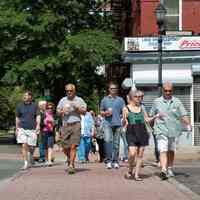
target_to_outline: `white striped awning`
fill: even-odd
[[[172,84],[181,85],[191,85],[193,81],[191,66],[191,64],[164,64],[162,67],[162,81],[163,83],[168,81],[174,83]],[[134,63],[131,67],[132,77],[131,77],[133,81],[136,85],[157,85],[158,83],[158,65],[156,64],[138,64],[134,65]]]

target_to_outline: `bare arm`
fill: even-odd
[[[38,135],[40,131],[40,129],[41,117],[42,116],[38,115],[36,117],[36,131]]]
[[[112,115],[112,111],[106,110],[108,111],[100,111],[101,116],[103,117],[107,117]]]
[[[179,101],[179,111],[181,115],[181,121],[186,127],[188,131],[192,131],[190,130],[192,129],[190,120],[187,114],[187,111],[186,111],[184,106],[183,106],[182,102]]]
[[[190,120],[188,116],[183,116],[181,119],[184,124],[188,125],[192,124],[190,122]]]
[[[147,112],[142,111],[144,112],[144,118],[146,122],[150,122],[156,119],[158,116],[156,115],[152,117],[149,117],[147,113]]]
[[[60,114],[61,116],[62,110],[61,108],[57,108],[56,111],[56,112],[59,116]]]
[[[80,97],[78,102],[76,101],[71,103],[71,107],[72,105],[74,110],[75,109],[79,114],[85,114],[87,111],[87,105],[83,99],[81,98]]]
[[[86,108],[82,107],[77,107],[76,109],[79,113],[80,114],[85,114],[87,110]]]
[[[127,127],[128,123],[127,116],[128,118],[128,110],[125,106],[123,109],[122,116],[122,122],[123,126]]]
[[[16,135],[18,132],[19,127],[20,128],[19,126],[20,122],[20,120],[17,116],[16,119]]]
[[[58,104],[56,110],[56,114],[57,112],[58,116],[63,117],[65,112],[66,112],[66,110],[65,108],[64,110],[64,104],[65,106],[64,101],[65,100],[61,99]],[[65,107],[66,109],[66,105]]]
[[[103,117],[105,117],[105,111],[100,111],[100,115]]]
[[[63,109],[59,108],[58,107],[56,111],[59,116],[63,116],[64,113]]]
[[[183,116],[181,119],[181,120],[186,126],[186,127],[189,132],[192,131],[192,128],[190,120],[188,116]]]
[[[96,128],[97,127],[93,126],[92,131],[92,137],[96,137]]]

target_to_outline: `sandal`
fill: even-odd
[[[75,168],[70,166],[68,169],[68,174],[73,175],[71,174],[75,174]]]
[[[124,176],[124,178],[129,180],[134,179],[134,177],[132,173],[133,172],[127,172]]]

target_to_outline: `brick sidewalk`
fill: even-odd
[[[114,169],[110,170],[105,169],[104,165],[99,163],[79,164],[77,166],[78,170],[75,175],[68,175],[64,170],[63,162],[57,161],[53,167],[49,168],[33,168],[25,172],[20,172],[15,176],[4,183],[0,185],[0,193],[4,200],[11,200],[15,199],[24,200],[73,200],[126,200],[134,199],[139,200],[176,200],[174,199],[188,200],[193,199],[191,194],[185,193],[179,190],[177,186],[169,181],[162,181],[156,176],[152,167],[148,166],[142,169],[142,173],[144,178],[144,182],[137,182],[133,180],[125,180],[123,176],[127,169],[127,164],[123,164],[119,170]]]

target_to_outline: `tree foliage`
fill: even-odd
[[[21,101],[23,92],[24,92],[22,88],[17,86],[18,87],[12,87],[8,86],[10,87],[0,87],[0,121],[1,121],[0,125],[0,129],[6,129],[14,125],[15,121],[15,110],[16,104],[20,102]]]
[[[26,89],[31,89],[37,97],[44,95],[44,89],[49,89],[56,103],[64,93],[64,84],[68,82],[76,83],[78,90],[78,94],[82,96],[88,104],[90,109],[96,109],[100,98],[104,90],[105,84],[105,80],[104,76],[97,73],[97,68],[114,61],[120,50],[120,46],[118,42],[113,39],[112,31],[114,26],[110,13],[101,12],[101,7],[105,0],[8,0],[0,0],[0,81],[0,119],[3,124],[14,122],[14,112],[16,104],[21,98],[22,92]]]
[[[45,88],[49,88],[56,101],[63,95],[63,90],[65,82],[72,82],[78,85],[78,91],[83,97],[87,97],[88,102],[94,91],[102,88],[105,81],[103,76],[96,73],[97,67],[113,62],[120,49],[119,43],[112,38],[112,30],[114,26],[112,21],[112,17],[109,13],[99,12],[98,6],[104,1],[72,0],[1,0],[0,5],[0,77],[3,84],[20,85],[38,92],[42,94]]]

